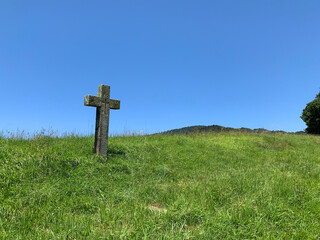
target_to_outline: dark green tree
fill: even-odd
[[[314,100],[308,103],[302,113],[301,118],[306,124],[307,125],[306,132],[312,134],[320,134],[320,92],[319,92]]]

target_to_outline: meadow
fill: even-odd
[[[67,136],[59,138],[39,135],[31,139],[8,138],[0,137],[0,239],[250,239],[320,239],[320,137],[307,135],[236,133],[231,132],[178,135],[123,136],[110,138],[108,159],[97,156],[92,153],[94,137]]]

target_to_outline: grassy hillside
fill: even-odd
[[[162,135],[129,137],[116,137],[110,139],[110,154],[108,160],[92,154],[93,138],[83,137],[50,138],[40,136],[33,140],[0,139],[0,239],[255,239],[320,239],[320,137],[291,135],[228,133],[218,134],[177,135],[167,136]]]

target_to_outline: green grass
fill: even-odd
[[[202,134],[171,136],[156,135],[152,136],[114,137],[110,139],[108,160],[92,154],[93,137],[71,137],[59,138],[39,136],[30,140],[0,138],[0,239],[320,239],[320,137],[312,136],[229,133],[223,134]]]

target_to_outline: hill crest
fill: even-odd
[[[196,126],[191,126],[180,128],[170,130],[159,133],[162,134],[168,135],[181,134],[195,133],[206,132],[235,132],[256,133],[281,133],[300,134],[304,134],[306,133],[302,131],[296,132],[288,132],[280,130],[268,130],[263,128],[259,128],[253,129],[243,127],[239,128],[226,127],[218,125],[211,125],[207,126],[203,125],[194,125]]]

